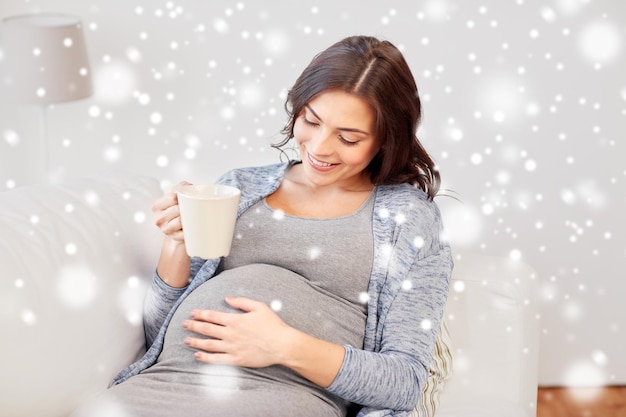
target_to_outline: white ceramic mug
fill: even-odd
[[[234,187],[223,185],[185,185],[177,191],[178,201],[186,249],[189,256],[207,259],[213,259],[223,256],[227,256],[230,252],[237,214],[237,210],[240,197],[240,190]]]

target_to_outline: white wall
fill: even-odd
[[[543,384],[584,384],[626,383],[626,326],[624,313],[626,241],[623,217],[626,210],[626,158],[624,134],[626,114],[626,65],[624,58],[626,6],[617,0],[509,0],[459,1],[445,0],[358,2],[235,1],[177,0],[159,2],[108,0],[1,0],[0,17],[35,11],[56,11],[83,16],[97,94],[89,99],[57,106],[48,112],[51,176],[56,179],[111,169],[133,170],[160,178],[165,188],[183,178],[193,181],[211,181],[227,168],[278,161],[278,154],[268,146],[281,137],[284,92],[315,53],[348,34],[370,34],[385,38],[402,47],[418,81],[426,113],[420,136],[439,164],[446,184],[462,202],[446,197],[438,198],[457,254],[475,251],[517,258],[534,266],[541,284],[538,298],[543,328],[540,377]],[[37,181],[39,173],[37,109],[0,103],[0,191]]]

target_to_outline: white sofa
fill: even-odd
[[[140,316],[142,300],[156,263],[161,237],[151,218],[150,205],[161,193],[159,183],[154,179],[127,173],[116,173],[95,177],[75,179],[62,184],[28,186],[0,193],[0,324],[4,342],[0,343],[0,417],[64,417],[85,398],[106,388],[112,375],[143,353],[143,336]],[[453,286],[446,313],[455,352],[455,369],[442,394],[438,417],[527,417],[535,415],[537,355],[538,347],[537,322],[534,311],[532,270],[523,264],[476,255],[463,256],[456,261]]]
[[[446,309],[446,315],[454,352],[454,370],[443,391],[437,417],[525,417],[536,416],[539,340],[539,316],[536,293],[537,278],[533,269],[521,262],[474,253],[464,255],[455,261],[452,285]]]

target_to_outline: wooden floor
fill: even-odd
[[[540,388],[538,394],[537,417],[626,417],[626,386],[620,386],[618,387],[592,388]]]

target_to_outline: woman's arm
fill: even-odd
[[[188,184],[187,182],[181,182],[176,185],[171,193],[166,194],[157,200],[153,205],[152,209],[155,225],[160,229],[164,236],[160,256],[157,267],[157,272],[161,279],[170,286],[179,288],[184,287],[188,284],[190,273],[190,257],[187,255],[185,245],[176,190],[182,186]]]
[[[197,264],[193,269],[191,260],[186,252],[180,219],[180,214],[176,192],[177,188],[187,183],[182,181],[174,189],[172,193],[166,194],[157,200],[152,207],[154,222],[164,235],[161,251],[155,274],[144,304],[144,328],[147,346],[151,345],[169,312],[176,301],[184,291],[189,282],[192,271],[200,269]]]
[[[190,275],[190,257],[187,255],[184,241],[174,239],[168,236],[164,236],[163,242],[157,266],[157,273],[160,278],[171,287],[179,288],[188,286]],[[178,210],[178,205],[175,209]]]
[[[410,410],[416,405],[427,378],[432,355],[447,298],[452,266],[451,252],[449,246],[443,246],[438,252],[413,263],[410,272],[389,309],[384,322],[381,344],[377,352],[364,351],[347,346],[345,358],[340,371],[328,390],[333,393],[348,400],[365,406],[379,409]]]
[[[146,343],[146,347],[151,346],[155,339],[170,310],[178,299],[185,291],[187,287],[177,288],[167,285],[159,276],[155,271],[151,285],[148,291],[144,302],[143,315],[143,320]]]
[[[282,359],[280,364],[289,368],[300,374],[305,378],[321,387],[326,388],[334,381],[343,363],[346,351],[344,347],[333,343],[318,339],[298,330],[292,328],[291,336],[285,350],[285,355]]]

